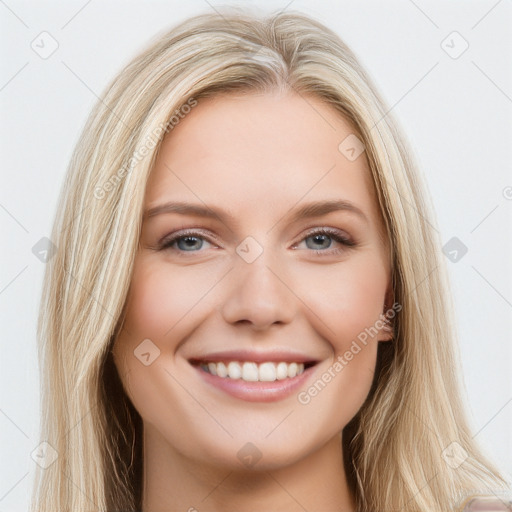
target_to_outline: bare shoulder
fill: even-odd
[[[462,506],[459,512],[512,512],[512,495],[508,496],[499,497],[495,496],[483,496],[473,497],[467,500]]]

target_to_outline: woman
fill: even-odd
[[[191,18],[160,37],[117,76],[91,114],[72,159],[51,240],[59,247],[46,272],[39,328],[44,385],[42,437],[59,455],[40,475],[34,497],[34,511],[189,510],[393,510],[422,511],[459,510],[472,494],[496,494],[507,489],[505,480],[480,451],[471,436],[460,396],[447,285],[431,214],[408,148],[369,78],[347,46],[331,30],[301,14],[282,13],[265,19],[229,12]]]

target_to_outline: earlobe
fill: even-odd
[[[389,318],[389,317],[386,313],[388,312],[388,308],[385,307],[382,315],[381,316],[382,323],[383,325],[381,331],[381,338],[379,341],[387,342],[388,341],[393,341],[394,337],[394,325],[393,320]]]

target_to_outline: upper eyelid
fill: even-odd
[[[210,243],[217,243],[217,237],[211,234],[206,232],[201,228],[182,228],[162,238],[159,244],[160,247],[164,247],[168,244],[173,244],[182,238],[189,236],[201,238]],[[348,233],[341,229],[327,226],[318,226],[318,225],[306,229],[305,233],[301,235],[299,239],[293,243],[293,247],[304,241],[307,238],[318,232],[323,232],[329,236],[333,237],[337,236],[347,240],[347,245],[351,244],[356,246],[356,243]],[[327,250],[321,252],[328,252],[328,248]],[[189,251],[193,253],[198,251]]]
[[[165,243],[171,240],[176,241],[183,237],[190,236],[198,236],[199,238],[203,238],[208,241],[210,240],[216,241],[217,237],[209,233],[206,233],[203,229],[199,228],[183,228],[164,236],[159,242],[160,245]]]

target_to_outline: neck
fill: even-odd
[[[296,512],[354,512],[356,508],[354,498],[349,489],[344,468],[341,435],[337,435],[322,447],[301,460],[285,467],[267,470],[243,470],[209,465],[201,461],[191,460],[178,452],[150,425],[144,424],[144,454],[143,503],[142,512],[186,511],[193,512],[224,512],[231,510],[246,512],[255,510]]]

